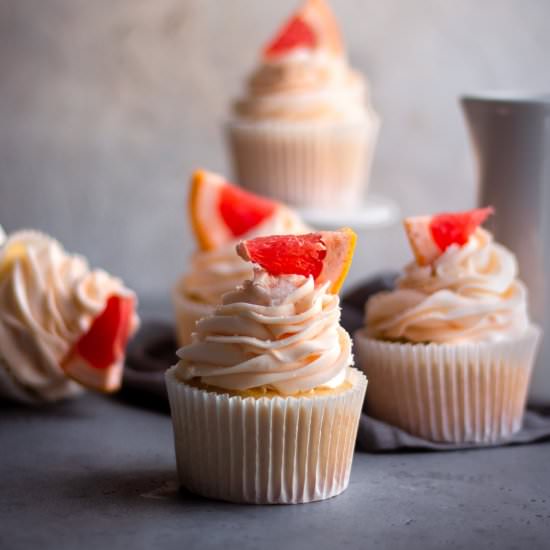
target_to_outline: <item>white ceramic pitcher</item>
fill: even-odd
[[[493,219],[490,227],[497,240],[509,247],[517,255],[521,277],[528,286],[531,318],[543,328],[544,334],[533,376],[529,398],[532,404],[550,405],[550,93],[536,95],[498,92],[462,96],[462,104],[477,162],[480,186],[480,205],[494,205],[497,214]]]

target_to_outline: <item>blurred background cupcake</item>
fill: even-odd
[[[492,234],[477,226],[490,214],[491,209],[477,209],[469,212],[412,218],[405,222],[416,260],[407,266],[395,290],[382,292],[368,299],[366,310],[366,328],[355,334],[357,361],[369,378],[372,388],[367,403],[369,414],[427,440],[460,443],[496,443],[504,441],[521,427],[540,331],[528,318],[526,288],[517,277],[518,268],[514,253],[493,241]]]
[[[236,177],[243,186],[256,192],[279,199],[299,207],[331,208],[357,205],[363,199],[379,126],[379,118],[369,105],[365,79],[349,67],[338,26],[325,0],[307,0],[264,49],[260,64],[249,79],[246,95],[235,103],[232,118],[228,126],[228,138]]]
[[[197,321],[213,312],[216,305],[220,303],[223,294],[234,289],[244,280],[252,276],[252,268],[237,255],[235,246],[239,240],[267,234],[307,233],[308,228],[293,211],[280,203],[251,194],[225,181],[222,176],[198,169],[194,174],[190,183],[189,204],[189,214],[198,249],[192,256],[188,270],[177,282],[171,295],[174,307],[178,342],[182,345],[189,344]]]

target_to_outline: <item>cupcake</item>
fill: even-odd
[[[526,290],[518,277],[518,268],[514,254],[494,241],[490,233],[480,227],[492,209],[479,209],[475,211],[407,219],[405,225],[416,259],[406,267],[394,290],[376,294],[366,303],[366,327],[355,334],[355,342],[359,365],[368,376],[372,386],[367,402],[368,414],[425,439],[440,442],[493,444],[504,441],[521,428],[527,393],[540,331],[529,321]]]
[[[302,8],[295,13],[263,51],[259,65],[249,80],[246,94],[234,104],[232,120],[228,124],[227,135],[236,177],[243,186],[255,192],[278,199],[297,207],[354,207],[363,200],[380,121],[368,99],[365,79],[349,66],[337,23],[325,0],[307,0]]]
[[[325,499],[341,493],[348,485],[358,423],[367,383],[364,375],[352,367],[351,340],[339,323],[340,313],[338,291],[351,261],[356,236],[349,230],[299,236],[260,237],[238,245],[240,255],[256,264],[252,278],[224,296],[214,314],[199,321],[192,343],[178,351],[179,363],[166,372],[166,379],[174,430],[177,467],[181,485],[191,491],[210,498],[249,503],[298,503]]]
[[[72,397],[81,393],[84,386],[107,392],[115,391],[120,387],[126,343],[137,327],[138,319],[134,312],[136,301],[135,295],[123,286],[122,282],[101,270],[90,270],[84,257],[67,254],[59,243],[46,235],[33,231],[20,231],[9,236],[0,247],[0,397],[25,403],[38,404]]]
[[[227,182],[219,175],[199,170],[194,173],[190,186],[189,201],[189,215],[199,250],[192,257],[187,271],[176,283],[172,295],[175,312],[178,342],[183,346],[189,343],[197,321],[213,312],[216,305],[220,303],[222,295],[252,276],[252,267],[236,255],[235,247],[239,239],[246,239],[261,235],[303,233],[310,231],[294,212],[280,203],[253,195]]]

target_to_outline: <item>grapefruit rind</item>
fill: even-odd
[[[316,31],[318,44],[325,49],[338,56],[343,55],[344,51],[344,47],[342,37],[338,23],[332,10],[325,0],[307,0],[301,11],[302,16]]]
[[[121,386],[124,366],[124,360],[119,361],[108,368],[98,369],[76,354],[71,354],[62,364],[65,375],[86,388],[106,394],[113,393],[119,390]]]
[[[195,237],[200,249],[206,251],[214,250],[223,244],[231,240],[232,236],[229,230],[218,216],[206,215],[204,222],[201,216],[201,212],[215,212],[218,208],[217,201],[219,194],[219,189],[216,193],[216,188],[223,186],[225,180],[216,174],[201,169],[195,171],[192,176],[189,198],[189,215],[192,227]]]
[[[430,265],[440,256],[442,252],[436,244],[431,233],[430,226],[431,216],[419,216],[405,219],[404,224],[405,230],[411,247],[418,265],[423,266]]]
[[[209,251],[217,249],[226,244],[233,241],[259,226],[266,220],[283,209],[283,205],[276,201],[256,195],[228,182],[220,175],[203,170],[196,170],[193,174],[191,179],[188,205],[190,218],[193,231],[200,249],[204,251]]]
[[[352,262],[357,241],[357,235],[351,228],[343,228],[338,231],[332,232],[321,232],[322,239],[327,248],[327,254],[323,263],[323,268],[317,280],[318,284],[322,284],[327,281],[331,281],[329,292],[333,294],[338,294],[345,281],[351,267]],[[338,266],[338,269],[331,270],[330,266]]]

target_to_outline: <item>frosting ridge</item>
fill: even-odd
[[[347,367],[352,364],[350,337],[339,324],[340,314],[339,296],[327,293],[328,283],[316,289],[312,277],[294,276],[273,277],[260,270],[256,270],[253,278],[235,290],[224,295],[222,305],[216,308],[214,314],[199,321],[193,343],[179,350],[178,376],[185,381],[199,379],[202,383],[228,390],[244,390],[264,387],[288,395],[323,387],[337,387],[345,381]]]
[[[504,247],[494,242],[491,234],[479,227],[463,247],[452,245],[430,266],[419,266],[415,261],[406,266],[404,275],[399,279],[396,290],[377,294],[368,300],[366,307],[367,334],[371,337],[380,339],[443,343],[448,342],[498,340],[523,333],[529,325],[527,309],[527,292],[522,282],[517,279],[518,267],[514,255]]]
[[[351,69],[344,54],[334,55],[325,50],[298,49],[274,59],[263,59],[248,81],[247,91],[244,97],[236,102],[235,111],[238,116],[250,120],[312,121],[337,120],[363,121],[369,113],[365,80],[359,73]]]

